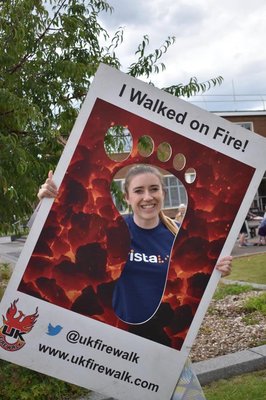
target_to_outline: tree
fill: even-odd
[[[0,2],[0,167],[0,233],[4,233],[15,227],[17,222],[27,219],[32,212],[38,186],[45,178],[48,170],[54,168],[58,161],[65,143],[70,133],[82,102],[89,88],[100,61],[120,69],[120,63],[115,51],[123,41],[123,29],[119,28],[112,38],[99,22],[100,12],[113,12],[112,8],[105,0],[6,0]],[[148,50],[149,38],[144,36],[136,51],[136,61],[129,66],[127,72],[133,76],[149,78],[152,73],[158,73],[166,67],[161,61],[162,56],[175,41],[175,37],[168,37],[162,45],[149,54]],[[195,94],[221,82],[222,78],[218,77],[205,83],[199,83],[195,77],[186,85],[180,84],[163,89],[177,96]]]

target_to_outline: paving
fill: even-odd
[[[202,385],[204,385],[219,379],[224,379],[244,373],[266,368],[266,345],[265,345],[214,358],[204,361],[193,363],[193,368],[199,379]],[[5,262],[14,266],[25,243],[25,238],[18,240],[11,240],[5,238],[0,241],[0,263]],[[244,247],[240,247],[237,241],[232,251],[232,256],[237,257],[248,256],[254,254],[266,253],[266,246],[253,245],[259,241],[256,237],[249,240],[249,246]],[[81,400],[114,400],[110,397],[107,397],[96,392],[92,392],[86,397],[78,399]],[[254,284],[254,287],[264,290],[266,290],[266,285],[262,285]],[[227,279],[226,282],[231,283]],[[243,284],[243,282],[239,282],[238,283]]]
[[[0,263],[7,263],[14,267],[24,246],[25,242],[25,240],[10,240],[4,240],[2,237],[2,241],[0,243]]]
[[[205,361],[198,362],[193,364],[193,368],[198,377],[200,382],[204,385],[220,379],[226,379],[237,375],[262,369],[266,368],[266,345],[256,347],[222,356],[216,357],[212,359]]]
[[[238,240],[235,244],[232,251],[232,256],[237,257],[241,257],[250,255],[255,254],[265,253],[266,251],[266,245],[257,245],[259,244],[259,240],[258,237],[253,237],[255,238],[250,238],[248,241],[248,245],[243,247],[239,247],[239,245]]]

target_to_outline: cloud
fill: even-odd
[[[124,42],[119,50],[118,56],[122,62],[122,69],[126,71],[128,66],[137,58],[134,54],[144,34],[148,34],[150,39],[150,51],[160,46],[168,36],[176,36],[176,42],[168,51],[162,60],[166,65],[166,70],[152,79],[159,88],[176,83],[187,83],[191,76],[196,76],[201,82],[220,75],[224,77],[224,82],[221,88],[215,88],[210,93],[230,92],[234,89],[241,93],[247,93],[266,94],[266,81],[265,77],[266,61],[264,56],[265,50],[265,30],[266,4],[265,0],[225,0],[221,3],[214,0],[186,0],[181,1],[165,0],[137,0],[133,2],[124,2],[116,0],[108,1],[114,8],[114,13],[110,15],[103,15],[102,21],[109,32],[113,32],[120,26],[125,26]]]
[[[149,1],[145,2],[140,0],[136,0],[133,2],[122,2],[119,0],[112,0],[108,1],[109,5],[115,9],[112,14],[110,19],[110,14],[104,12],[101,16],[101,18],[109,28],[115,29],[119,26],[125,25],[130,26],[137,24],[139,26],[144,25],[146,20],[149,8]]]

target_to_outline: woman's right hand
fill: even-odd
[[[37,195],[39,199],[40,200],[41,200],[46,197],[47,198],[54,198],[57,196],[58,192],[57,187],[54,182],[53,179],[53,171],[49,171],[48,176],[48,177],[45,182],[45,183],[40,186],[39,191]]]

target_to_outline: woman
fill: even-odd
[[[184,218],[186,211],[186,206],[185,204],[181,204],[178,206],[178,210],[177,213],[175,217],[175,220],[181,224]]]
[[[114,290],[113,303],[114,310],[119,318],[129,323],[142,323],[151,318],[158,308],[163,293],[172,245],[178,230],[177,223],[164,215],[162,211],[165,194],[162,176],[157,169],[149,165],[140,165],[130,168],[125,180],[125,198],[133,213],[125,218],[131,237],[131,247],[127,262]],[[201,400],[205,398],[199,383],[191,368],[188,360],[184,368],[171,400],[188,399],[193,395],[193,399]],[[40,200],[45,197],[57,197],[57,188],[53,181],[53,174],[50,170],[47,180],[41,187],[38,194]],[[230,274],[232,257],[228,256],[220,260],[216,266],[223,276]]]
[[[125,219],[131,235],[131,246],[128,260],[119,279],[114,291],[113,307],[118,317],[122,320],[129,323],[141,323],[147,321],[153,315],[160,304],[163,293],[166,278],[171,247],[178,230],[177,224],[172,220],[164,215],[162,211],[165,193],[163,187],[163,182],[161,174],[156,168],[146,165],[139,165],[130,169],[125,178],[125,199],[132,210],[132,214],[127,215]]]

